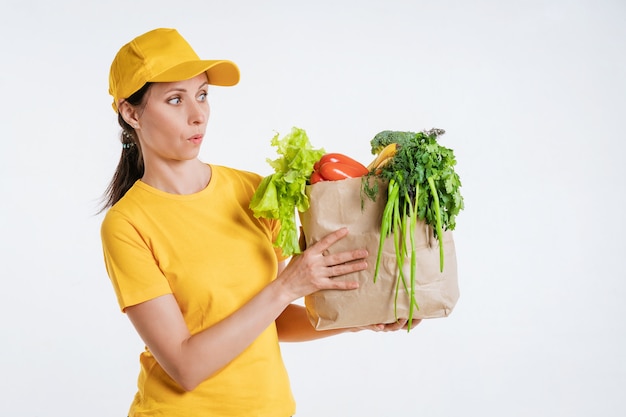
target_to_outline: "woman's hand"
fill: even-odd
[[[300,254],[293,257],[287,266],[280,274],[277,279],[288,293],[291,301],[295,300],[320,290],[330,289],[343,290],[349,290],[358,288],[358,283],[354,281],[340,281],[333,278],[366,269],[367,265],[365,259],[369,253],[364,249],[358,249],[331,254],[327,251],[332,245],[347,235],[348,231],[345,227],[329,234]]]
[[[393,323],[367,325],[369,326],[361,326],[355,329],[358,331],[361,330],[370,330],[378,332],[387,332],[401,330],[408,330],[408,319],[397,319],[399,320]],[[413,319],[411,325],[411,329],[415,328],[422,320],[420,319]]]

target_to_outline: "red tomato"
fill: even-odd
[[[321,181],[324,181],[324,179],[318,171],[314,171],[311,175],[309,180],[310,184],[314,184]]]
[[[319,171],[324,180],[329,180],[333,181],[346,179],[360,177],[368,173],[367,168],[363,167],[361,168],[357,166],[336,162],[327,162],[320,166]]]

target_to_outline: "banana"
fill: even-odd
[[[383,167],[389,163],[394,157],[394,155],[393,155],[384,159],[374,167],[372,169],[377,175],[380,174],[381,171]]]
[[[367,167],[369,171],[376,170],[374,169],[380,168],[391,160],[395,154],[397,150],[397,143],[392,143],[384,147],[376,157]]]

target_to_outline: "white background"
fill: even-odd
[[[626,4],[623,0],[439,1],[139,1],[3,0],[0,12],[1,93],[0,208],[0,259],[2,282],[0,309],[0,416],[125,416],[134,392],[141,343],[124,315],[119,312],[100,254],[98,202],[119,158],[118,128],[107,91],[109,66],[120,45],[155,27],[177,27],[203,58],[230,58],[239,64],[243,78],[235,88],[212,88],[212,118],[202,154],[204,160],[269,174],[266,158],[276,156],[269,142],[275,131],[286,134],[294,125],[305,129],[314,145],[370,162],[369,141],[379,130],[447,129],[440,143],[455,150],[466,208],[459,216],[456,233],[461,297],[451,317],[424,322],[412,333],[357,333],[309,343],[282,345],[298,405],[298,416],[625,416],[626,360],[626,273],[624,265],[624,121],[626,117]]]

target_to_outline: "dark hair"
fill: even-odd
[[[142,177],[144,172],[144,163],[140,145],[135,131],[123,118],[118,111],[118,122],[122,129],[120,136],[122,147],[120,159],[112,179],[105,191],[103,198],[103,206],[101,212],[112,206],[123,197],[136,181]],[[124,100],[133,107],[141,107],[145,105],[144,100],[151,84],[149,81],[140,89]]]

